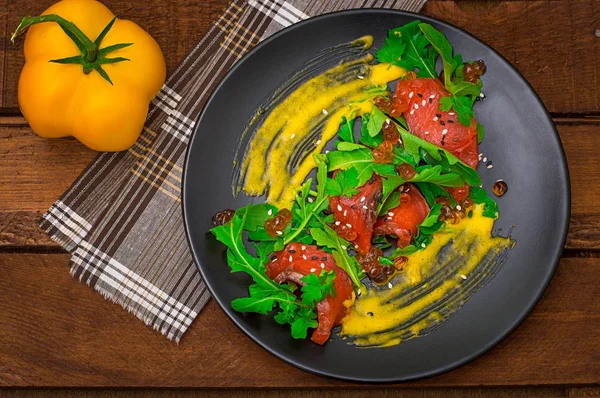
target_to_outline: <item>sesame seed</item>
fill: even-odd
[[[388,288],[390,288],[390,290],[393,286],[391,282],[388,283]]]
[[[274,256],[271,258],[271,262],[275,262],[277,260],[277,256]]]
[[[483,153],[479,153],[480,158],[482,155],[483,157]]]
[[[487,157],[483,157],[483,162],[487,162]]]
[[[364,196],[360,198],[360,201],[361,203],[365,201],[366,199],[366,197]]]
[[[281,235],[284,233],[281,231],[276,231],[277,235]]]
[[[423,95],[420,93],[419,93],[416,95],[420,98],[423,98]]]
[[[303,249],[303,252],[306,248],[307,247],[303,245],[301,248],[302,251]]]
[[[368,210],[368,206],[364,205],[363,206],[362,205],[363,209]]]
[[[313,203],[314,202],[313,198],[310,197],[307,199],[309,203]]]
[[[347,210],[344,210],[343,215],[346,216],[347,216]]]
[[[426,248],[426,244],[425,243],[421,243],[421,247],[424,248]]]
[[[362,293],[361,289],[359,289],[356,294],[358,296],[360,296]]]
[[[311,268],[310,271],[312,273],[314,273],[316,270],[316,268]]]
[[[321,144],[321,140],[320,139],[316,141],[316,145],[320,145]]]
[[[292,134],[291,134],[290,138],[293,139],[295,138],[296,134],[294,133]]]
[[[305,260],[307,260],[307,256],[306,255],[302,255],[302,258]]]
[[[414,92],[410,92],[408,97],[409,97],[410,100],[413,96],[414,94]]]
[[[482,93],[480,93],[479,97],[480,95],[480,98],[485,98],[485,95]]]
[[[438,121],[439,119],[437,116],[433,118],[433,121]]]
[[[441,134],[444,135],[446,135],[448,132],[448,130],[446,129],[444,129]]]
[[[291,263],[293,261],[293,257],[290,255],[288,259]]]
[[[267,213],[270,217],[273,213],[272,209],[269,209]]]
[[[446,123],[442,120],[438,123],[440,123],[440,125],[444,126],[445,124]]]
[[[341,224],[340,221],[336,221],[335,224],[337,226],[339,226]]]
[[[364,80],[364,76],[358,75],[357,78],[362,80],[363,78]]]
[[[448,113],[450,116],[454,116],[456,114],[454,112],[450,112]]]
[[[427,131],[423,134],[428,135],[429,135],[429,132]]]
[[[331,151],[327,150],[326,149],[325,154],[327,154]]]
[[[430,98],[428,100],[430,105],[431,103],[432,105],[432,99]]]
[[[386,121],[386,124],[390,124],[391,123],[390,119],[386,119],[385,123]]]
[[[352,228],[352,226],[349,222],[348,224],[347,222],[346,227],[351,228]]]
[[[325,264],[323,263],[320,264],[321,269],[324,269],[325,268]]]
[[[402,185],[399,187],[399,191],[402,192],[404,189],[404,185]]]
[[[429,99],[430,98],[431,99],[435,98],[435,96],[434,94],[430,95]]]
[[[341,247],[343,250],[347,250],[347,246],[343,245],[341,245]]]
[[[459,212],[460,211],[462,210],[462,207],[459,205],[457,205],[456,208]]]
[[[388,216],[393,217],[394,215],[394,213],[392,212],[388,212]]]
[[[410,115],[413,115],[415,111],[414,110],[414,109],[410,111]]]
[[[337,210],[340,211],[342,211],[342,209],[341,205],[338,204],[337,206]]]
[[[415,103],[414,106],[415,109],[418,109],[419,107],[419,105]]]
[[[324,115],[328,115],[328,111],[325,109],[323,109],[322,112]]]
[[[467,279],[466,275],[462,274],[461,273],[461,277],[464,281],[465,280]]]
[[[423,105],[421,106],[425,106],[427,102],[425,101],[427,100],[423,100],[421,104]]]
[[[497,179],[496,182],[502,182],[505,180],[501,179]]]
[[[487,164],[487,169],[490,169],[494,167],[492,166],[494,165],[490,164],[488,166]]]
[[[454,120],[449,119],[448,121],[447,119],[447,123],[454,123]]]

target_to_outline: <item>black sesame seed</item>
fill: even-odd
[[[351,205],[351,209],[355,209],[358,207],[355,205]]]
[[[492,161],[488,161],[486,164],[486,166],[492,165]]]
[[[419,98],[423,98],[423,95],[421,93],[417,93],[417,95]]]
[[[374,314],[372,312],[368,312],[367,315],[369,316],[373,316]]]
[[[318,260],[318,256],[313,256],[312,255],[311,260]]]
[[[294,249],[290,249],[289,252],[291,254],[295,254],[296,251]]]
[[[322,256],[321,261],[327,261],[327,257],[323,257]]]
[[[442,115],[438,113],[437,115],[436,113],[436,115],[439,119]]]
[[[271,258],[271,261],[273,261],[277,260],[277,256],[273,255]]]
[[[438,122],[440,123],[440,125],[444,126],[445,124],[445,122],[443,121]]]
[[[447,120],[448,123],[454,123],[454,121],[452,120]]]
[[[432,104],[432,98],[429,98],[429,104]]]

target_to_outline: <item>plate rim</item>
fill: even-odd
[[[386,384],[418,380],[443,374],[475,360],[488,352],[511,334],[529,315],[543,296],[554,276],[562,255],[569,230],[571,214],[571,189],[569,168],[564,148],[555,124],[548,110],[538,94],[525,77],[510,61],[488,44],[467,31],[451,23],[429,16],[407,11],[382,8],[359,8],[326,13],[311,17],[284,28],[259,43],[238,60],[233,65],[215,87],[195,120],[194,129],[191,135],[185,153],[181,186],[181,208],[186,239],[195,264],[212,297],[227,316],[252,342],[280,360],[306,372],[323,377],[351,382],[378,384]],[[567,187],[563,194],[564,227],[559,240],[561,244],[556,246],[552,255],[552,260],[545,279],[538,289],[533,298],[511,325],[474,353],[463,358],[428,371],[423,371],[400,377],[364,378],[337,374],[333,372],[317,370],[288,357],[256,339],[231,315],[236,312],[225,302],[215,295],[212,286],[208,283],[190,236],[186,194],[188,162],[194,141],[199,135],[198,130],[201,121],[214,98],[228,78],[240,68],[253,54],[288,32],[318,20],[332,18],[342,15],[365,14],[392,14],[435,23],[463,34],[482,45],[502,59],[514,73],[520,77],[535,99],[552,127],[553,137],[557,142],[560,153],[559,161],[562,165],[561,170]]]

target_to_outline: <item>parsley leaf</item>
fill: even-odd
[[[307,330],[310,328],[315,328],[318,326],[318,322],[316,320],[316,315],[314,311],[311,312],[305,311],[298,314],[302,316],[300,316],[293,321],[291,325],[291,333],[293,338],[298,339],[305,339],[307,336]]]
[[[498,206],[496,202],[490,197],[485,189],[478,187],[471,187],[469,195],[473,202],[477,204],[484,204],[483,216],[490,218],[496,219],[498,216]]]
[[[338,196],[345,195],[349,198],[360,191],[356,188],[359,182],[358,175],[358,171],[354,167],[344,170],[340,170],[336,173],[335,178],[327,178],[325,188],[326,193],[331,196]]]
[[[437,55],[434,49],[428,48],[429,42],[422,32],[419,28],[420,21],[416,20],[401,27],[392,30],[388,33],[388,37],[395,35],[399,35],[406,47],[399,61],[393,63],[408,70],[418,69],[417,76],[422,77],[427,77],[436,78],[437,76],[435,68],[435,64],[437,59]],[[394,45],[398,46],[398,41],[393,41],[389,46]],[[389,45],[387,41],[383,48]]]
[[[387,62],[393,65],[399,65],[400,60],[404,53],[406,48],[406,44],[404,42],[403,37],[391,30],[388,33],[385,44],[376,53],[377,60],[382,63]]]
[[[302,303],[308,305],[312,305],[321,301],[330,295],[334,298],[336,294],[334,286],[334,280],[336,276],[335,271],[331,270],[332,271],[321,271],[319,275],[315,273],[310,273],[302,277],[301,279],[305,284],[301,289],[302,293],[301,298]]]
[[[353,128],[354,121],[353,119],[347,120],[345,116],[343,116],[342,119],[338,133],[339,138],[343,141],[347,142],[354,143]]]
[[[439,109],[446,112],[453,108],[457,115],[459,122],[464,125],[469,126],[471,120],[474,116],[474,112],[472,108],[472,104],[470,99],[465,96],[453,96],[447,97],[441,97],[439,100]]]

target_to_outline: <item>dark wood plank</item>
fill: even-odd
[[[47,140],[35,136],[21,118],[0,118],[0,247],[35,246],[57,246],[37,229],[37,221],[43,212],[63,193],[95,155],[73,139]],[[571,175],[572,193],[572,220],[566,247],[570,249],[600,249],[600,210],[597,206],[597,199],[600,195],[600,158],[596,155],[595,147],[600,131],[600,122],[580,120],[562,119],[558,121],[558,129],[566,151]]]
[[[512,62],[527,78],[539,93],[550,111],[560,113],[598,112],[600,108],[600,64],[595,61],[600,50],[600,41],[594,34],[594,30],[599,27],[600,3],[596,0],[579,0],[575,1],[486,1],[479,5],[472,1],[431,1],[424,8],[423,13],[446,20],[463,28],[489,43]],[[226,4],[228,0],[215,0],[184,2],[153,0],[107,0],[106,4],[120,17],[131,19],[149,31],[158,41],[166,55],[168,70],[172,71],[207,30]],[[19,73],[23,63],[22,46],[13,47],[8,41],[8,35],[25,14],[39,14],[54,0],[21,0],[7,3],[5,18],[0,13],[0,26],[8,26],[7,31],[3,35],[0,27],[0,46],[5,46],[4,65],[5,70],[4,85],[0,105],[16,111],[16,92]]]
[[[103,397],[108,398],[150,398],[155,397],[178,398],[185,397],[208,398],[226,397],[233,398],[329,398],[337,397],[352,398],[360,398],[367,397],[371,398],[400,396],[404,398],[483,398],[492,396],[496,398],[554,398],[567,397],[565,388],[526,387],[516,388],[481,388],[459,389],[429,389],[415,388],[399,390],[390,388],[385,388],[377,390],[369,389],[342,389],[328,390],[280,389],[202,389],[152,390],[128,389],[120,390],[110,389],[106,390],[90,389],[18,389],[10,391],[7,395],[19,398],[44,398],[48,397],[69,398]],[[576,392],[582,389],[571,389]]]
[[[84,285],[72,279],[66,269],[68,254],[0,254],[0,386],[84,386],[207,387],[340,387],[351,388],[349,384],[305,373],[283,363],[253,343],[229,321],[212,300],[192,326],[179,345],[170,342]],[[600,258],[564,258],[544,297],[533,312],[520,327],[488,354],[448,374],[403,385],[422,388],[432,387],[547,386],[587,386],[600,383],[600,303],[597,299],[597,287],[600,283]]]
[[[577,1],[503,1],[474,6],[475,1],[442,1],[428,2],[423,10],[424,14],[436,17],[461,27],[492,46],[510,61],[527,79],[539,94],[550,112],[569,113],[584,112],[597,113],[600,109],[600,64],[595,60],[600,52],[600,39],[594,35],[600,24],[600,2],[596,0],[579,0]]]

